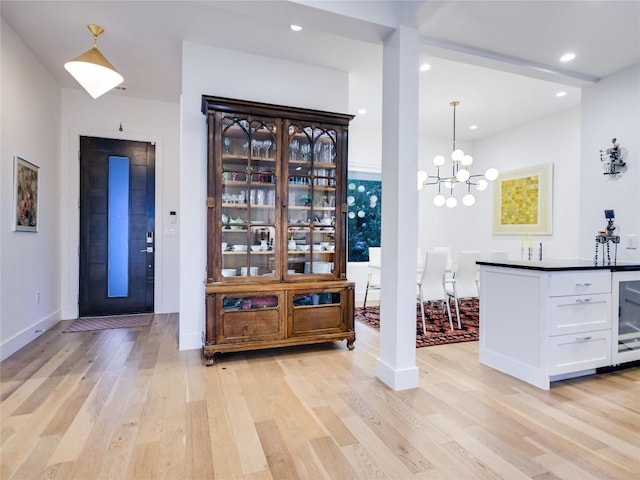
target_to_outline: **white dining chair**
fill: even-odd
[[[478,279],[478,266],[476,263],[480,257],[480,251],[460,251],[458,263],[452,281],[447,282],[445,286],[448,298],[453,298],[455,302],[456,314],[459,327],[461,327],[460,314],[460,299],[465,298],[476,298],[479,296]]]
[[[445,275],[445,281],[448,282],[453,279],[453,269],[454,271],[453,265],[451,251],[450,247],[446,246],[437,246],[433,248],[433,252],[446,252],[447,256],[446,268]]]
[[[369,247],[368,251],[369,255],[368,270],[368,275],[363,306],[365,309],[369,290],[380,290],[381,286],[381,247]]]
[[[444,284],[444,280],[447,258],[446,252],[426,252],[422,273],[417,283],[418,295],[421,310],[423,333],[426,334],[425,314],[424,303],[431,301],[441,301],[443,304],[443,312],[446,305],[450,327],[453,331],[453,325],[451,311]]]

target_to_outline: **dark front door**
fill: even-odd
[[[155,147],[152,143],[81,136],[80,141],[80,235],[79,310],[80,316],[105,315],[153,312],[154,286],[154,255],[155,237],[154,226],[155,178]]]

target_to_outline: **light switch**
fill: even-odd
[[[638,244],[637,235],[635,234],[628,234],[627,236],[626,234],[625,248],[628,249],[636,249],[638,248]]]

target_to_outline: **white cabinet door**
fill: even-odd
[[[593,331],[607,329],[611,329],[611,294],[601,294],[559,297],[549,297],[549,320],[548,324],[550,336]]]
[[[556,375],[577,372],[611,365],[611,333],[609,329],[600,331],[559,336],[549,338],[548,375]]]

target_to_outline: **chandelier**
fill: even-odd
[[[462,197],[462,203],[466,206],[472,206],[475,202],[475,197],[471,190],[472,185],[479,191],[486,190],[489,181],[495,180],[499,174],[498,170],[494,168],[488,168],[484,174],[471,174],[468,168],[473,162],[473,157],[456,148],[455,138],[456,130],[456,108],[461,104],[457,100],[449,103],[453,108],[453,149],[451,155],[452,163],[450,169],[451,175],[441,174],[441,168],[445,170],[446,159],[442,154],[434,157],[433,162],[437,169],[436,175],[430,175],[422,170],[418,172],[418,188],[422,189],[424,185],[437,185],[438,192],[433,199],[434,205],[439,206],[445,205],[450,208],[454,208],[459,204],[454,192],[464,193]],[[462,186],[457,188],[458,184]]]

